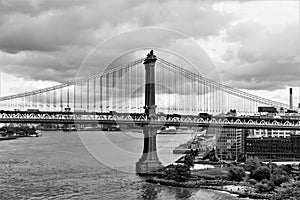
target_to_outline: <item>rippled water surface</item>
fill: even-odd
[[[143,145],[143,141],[142,137],[132,137],[132,135],[121,132],[80,132],[76,133],[52,132],[44,132],[42,137],[34,138],[20,138],[16,140],[4,141],[0,141],[0,199],[201,199],[205,200],[228,199],[237,199],[225,193],[207,190],[189,189],[154,185],[145,183],[144,179],[132,173],[135,167],[135,163],[141,155]],[[164,165],[174,161],[178,156],[172,154],[172,148],[181,143],[190,137],[189,135],[174,136],[162,135],[158,135],[158,142],[159,156]]]

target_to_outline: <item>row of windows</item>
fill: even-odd
[[[256,156],[260,158],[300,158],[300,153],[296,154],[297,153],[269,153],[253,152],[247,152],[247,155],[250,156]]]
[[[247,148],[247,150],[245,151],[250,152],[248,151],[253,152],[276,152],[274,153],[278,152],[282,152],[286,153],[291,152],[289,153],[296,152],[289,148],[275,148],[271,149],[267,148]]]

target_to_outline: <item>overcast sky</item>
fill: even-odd
[[[50,86],[75,78],[82,63],[92,49],[112,37],[125,32],[147,27],[156,27],[168,30],[173,30],[185,35],[200,46],[208,54],[225,84],[285,103],[289,102],[287,87],[295,87],[295,102],[298,102],[300,82],[300,66],[299,1],[200,1],[186,0],[165,1],[153,0],[149,1],[135,0],[115,0],[109,1],[95,0],[0,0],[0,57],[1,83],[1,96],[7,95]],[[138,47],[131,45],[139,42],[137,37],[130,40],[122,41],[122,45],[113,45],[105,50],[105,56],[110,60],[118,54]],[[176,44],[177,49],[184,49],[185,41],[179,39]],[[164,44],[166,37],[155,37],[156,43]],[[101,66],[106,66],[101,60],[91,60]],[[141,37],[143,41],[151,39],[151,35]],[[172,35],[167,38],[172,39]]]

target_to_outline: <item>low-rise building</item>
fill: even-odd
[[[284,130],[268,129],[254,129],[250,130],[248,137],[250,138],[254,138],[269,137],[282,137],[286,138],[286,137],[290,136],[291,131],[289,130]]]
[[[216,140],[216,157],[222,160],[235,160],[237,159],[239,154],[242,152],[243,146],[242,133],[242,129],[228,128],[215,128]]]
[[[249,137],[245,139],[245,152],[246,156],[250,156],[254,157],[255,156],[263,160],[300,160],[300,135],[293,134],[287,137],[263,137],[259,138]]]

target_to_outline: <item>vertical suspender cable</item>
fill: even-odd
[[[83,82],[81,82],[80,85],[80,91],[81,93],[80,98],[81,108],[81,112],[83,108]]]
[[[46,105],[48,111],[49,109],[49,94],[50,93],[46,92]]]
[[[206,93],[205,85],[205,81],[203,81],[203,102],[204,108],[203,106],[203,111],[206,111],[206,104],[207,104],[206,100],[206,96],[205,91]]]
[[[63,111],[63,88],[61,88],[60,91],[60,103],[61,111]],[[48,99],[48,98],[47,97],[47,99]]]
[[[209,91],[210,105],[209,112],[212,113],[212,87],[213,86],[209,85]]]
[[[90,105],[89,99],[89,95],[90,97],[89,92],[90,88],[89,83],[89,78],[87,81],[87,110],[89,113],[89,106],[90,108],[89,103]]]
[[[130,107],[130,103],[129,90],[130,92],[129,85],[129,67],[127,67],[126,70],[126,92],[127,106],[126,105],[127,113],[131,112],[130,111],[129,109]]]
[[[39,100],[38,98],[39,105],[39,109],[43,110],[42,109],[41,98],[41,93],[39,93],[38,96]]]
[[[113,111],[115,108],[115,74],[116,76],[115,72],[115,70],[112,74],[112,82],[111,95],[112,93],[111,98],[112,100],[111,101],[112,105],[111,108]]]
[[[49,107],[51,111],[51,106],[53,109],[52,103],[51,105],[52,101],[51,91],[49,91]]]
[[[96,109],[96,78],[94,78],[93,83],[93,101],[94,107],[93,105],[94,109],[93,107],[95,113]]]
[[[135,80],[135,90],[136,96],[135,94],[136,98],[136,104],[135,108],[136,110],[135,111],[137,114],[138,110],[138,69],[139,68],[135,67],[135,78],[134,76]]]
[[[103,76],[102,74],[99,78],[99,88],[100,92],[99,90],[100,95],[99,93],[99,98],[100,104],[99,102],[100,106],[100,111],[103,112],[103,107],[102,92],[102,86],[103,88],[102,84],[102,80]]]
[[[119,80],[118,78],[119,84],[119,97],[118,101],[120,102],[119,105],[119,110],[120,108],[122,113],[123,111],[123,76],[122,78],[123,74],[123,69],[122,67],[119,71]]]
[[[67,90],[67,108],[69,108],[69,89],[70,87],[68,85]]]
[[[56,90],[54,90],[53,101],[55,111],[57,106],[56,103]]]
[[[73,108],[75,112],[76,110],[76,82],[73,86],[73,96],[74,94],[73,99]]]
[[[107,106],[106,104],[107,111],[108,111],[110,107],[109,106],[109,74],[106,74],[106,94]]]

